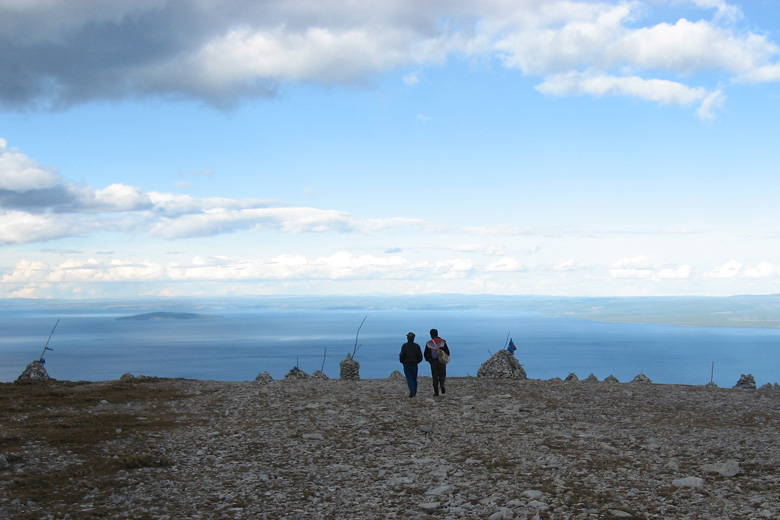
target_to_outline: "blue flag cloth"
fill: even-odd
[[[516,349],[516,347],[514,344],[512,339],[510,338],[507,348],[511,353],[514,353]]]

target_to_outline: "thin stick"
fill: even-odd
[[[357,330],[355,343],[352,355],[353,360],[360,346],[362,346],[363,345],[358,346],[358,339],[359,333],[363,325],[367,318],[367,316],[365,316]]]
[[[58,324],[60,320],[61,319],[58,319],[54,326],[46,343],[39,359],[39,361],[42,361],[46,351],[49,350],[54,350],[50,348],[49,349],[48,345]]]
[[[712,383],[714,378],[714,360],[712,363],[711,374],[711,378],[710,383]]]
[[[323,360],[321,370],[321,372],[324,372],[324,367],[327,351],[327,347],[324,348]]]
[[[507,334],[507,338],[505,342],[505,346],[504,348],[506,349],[508,344],[511,332],[511,331]]]

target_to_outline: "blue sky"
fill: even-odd
[[[430,2],[184,1],[146,0],[128,3],[5,0],[0,3],[0,297],[71,298],[301,294],[531,294],[579,296],[780,294],[780,185],[777,122],[780,118],[780,40],[776,2],[735,3],[717,0],[605,2],[543,0]]]

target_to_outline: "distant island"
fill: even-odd
[[[116,318],[118,320],[134,320],[139,321],[162,320],[182,320],[205,319],[219,318],[220,316],[204,314],[177,312],[150,312],[152,313],[147,313]]]

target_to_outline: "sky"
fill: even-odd
[[[0,0],[0,298],[70,299],[279,295],[472,294],[581,296],[780,294],[780,147],[780,16],[776,1],[668,0],[622,1],[536,0],[371,1],[333,0],[136,0],[130,3],[89,0]]]

